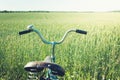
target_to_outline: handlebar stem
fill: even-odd
[[[55,50],[54,52],[55,48],[56,43],[57,44],[61,44],[65,39],[68,34],[68,33],[72,32],[76,32],[76,30],[75,29],[71,29],[67,31],[66,32],[60,41],[57,42],[53,41],[51,42],[46,40],[42,35],[40,31],[36,29],[33,25],[30,25],[26,28],[29,28],[27,29],[37,33],[41,39],[45,44],[51,44],[52,45],[52,49],[51,60],[54,64],[55,60],[55,54],[54,56]]]

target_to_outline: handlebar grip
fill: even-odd
[[[76,32],[76,33],[87,34],[87,31],[77,29]]]
[[[32,30],[23,30],[25,31],[20,31],[19,34],[20,35],[26,34],[32,32]]]

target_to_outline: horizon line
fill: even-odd
[[[54,10],[55,11],[51,10],[0,10],[0,12],[4,12],[4,11],[8,12],[6,11],[11,12],[120,12],[120,10],[116,10],[104,11],[91,11],[93,10],[89,11],[71,11],[73,10],[69,11],[65,10],[67,11],[62,10],[64,11],[60,11]]]

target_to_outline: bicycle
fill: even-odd
[[[65,70],[59,65],[55,63],[55,50],[54,52],[55,48],[55,45],[60,44],[63,42],[68,34],[68,33],[73,32],[84,34],[87,34],[87,32],[82,30],[76,29],[71,29],[67,31],[66,32],[62,38],[61,40],[56,42],[57,41],[51,41],[53,42],[48,41],[42,36],[41,32],[32,25],[29,25],[27,28],[29,29],[22,31],[19,32],[19,36],[20,35],[32,32],[36,32],[39,36],[43,42],[43,43],[47,44],[51,44],[52,46],[52,51],[51,56],[47,56],[44,61],[36,61],[28,62],[24,67],[25,70],[29,72],[28,80],[59,80],[58,77],[59,76],[63,77],[65,74]]]

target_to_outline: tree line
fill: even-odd
[[[49,13],[51,11],[14,11],[2,10],[4,11],[0,11],[0,13],[29,13],[32,12],[30,13],[35,12],[37,13],[38,12],[45,13]]]

